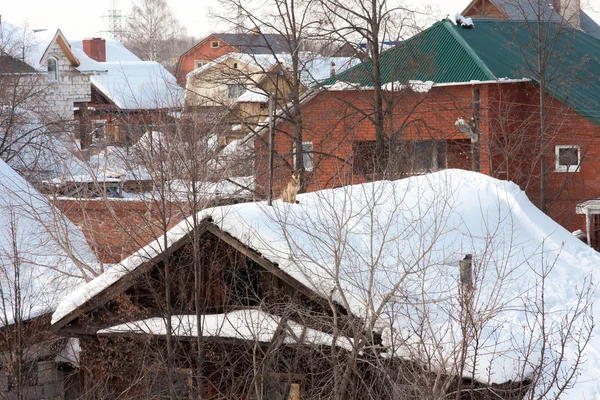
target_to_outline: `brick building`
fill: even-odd
[[[278,54],[286,52],[290,52],[285,37],[278,34],[264,34],[257,31],[249,33],[215,33],[210,35],[191,48],[180,57],[177,66],[176,76],[178,84],[185,87],[187,74],[211,61],[215,60],[224,55],[231,53],[262,54]]]
[[[449,21],[443,21],[384,54],[382,61],[387,149],[391,177],[418,174],[445,168],[471,169],[475,153],[479,152],[480,172],[516,182],[539,207],[541,200],[541,159],[547,166],[545,200],[548,215],[571,231],[585,227],[585,218],[575,213],[578,203],[600,196],[600,166],[597,162],[600,148],[596,138],[600,133],[600,103],[598,81],[600,70],[600,42],[582,32],[568,29],[557,43],[570,51],[558,62],[563,74],[548,89],[555,97],[546,96],[546,133],[545,144],[540,135],[539,90],[535,79],[529,77],[523,59],[529,55],[513,44],[527,41],[527,22],[477,21],[473,29],[462,28]],[[356,66],[326,82],[330,88],[317,91],[305,98],[301,107],[306,188],[310,191],[373,179],[375,159],[375,127],[373,121],[373,91],[368,66]],[[275,166],[274,192],[277,196],[288,179],[294,162],[293,128],[289,123],[279,122],[275,136]],[[265,128],[255,140],[257,185],[268,188],[268,135]],[[461,118],[480,133],[476,145],[454,125]],[[598,230],[595,220],[589,224],[593,244]]]

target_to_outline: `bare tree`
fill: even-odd
[[[185,34],[185,28],[180,25],[171,9],[165,0],[139,0],[134,3],[128,19],[125,43],[134,53],[144,60],[156,61],[163,62],[167,60],[169,53],[169,46],[177,39],[181,37]]]

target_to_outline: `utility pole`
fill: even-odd
[[[269,173],[268,196],[268,205],[272,206],[273,191],[274,155],[274,122],[273,107],[274,109],[273,100],[273,90],[269,94],[269,157]]]
[[[480,173],[480,137],[481,139],[480,130],[480,120],[481,108],[480,91],[479,87],[472,90],[472,120],[471,122],[473,134],[472,143],[472,170]]]

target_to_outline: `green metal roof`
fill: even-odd
[[[532,44],[537,34],[537,25],[533,22],[497,20],[476,20],[474,29],[461,28],[446,20],[437,23],[428,29],[384,53],[382,57],[382,84],[393,82],[406,83],[410,80],[432,81],[436,83],[444,83],[497,80],[503,78],[516,79],[527,78],[536,80],[536,76],[530,72],[535,67],[536,55]],[[600,40],[574,29],[569,29],[559,35],[554,35],[559,25],[555,23],[541,23],[543,34],[550,38],[546,43],[551,43],[550,60],[549,84],[548,89],[552,95],[574,107],[580,113],[600,125]],[[372,65],[368,62],[342,72],[321,84],[330,85],[338,81],[353,83],[363,86],[372,86]]]

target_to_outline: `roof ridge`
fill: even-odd
[[[489,68],[477,54],[475,51],[467,42],[456,30],[456,26],[450,21],[445,21],[444,28],[450,32],[450,33],[458,42],[464,49],[472,58],[473,60],[490,79],[496,80],[497,78],[492,72]]]

